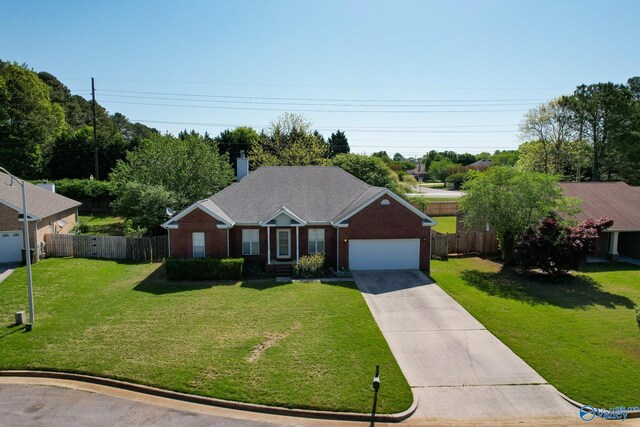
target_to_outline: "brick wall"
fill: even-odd
[[[421,238],[420,268],[429,270],[430,240],[430,227],[422,227],[422,219],[398,202],[389,197],[382,197],[349,219],[349,228],[339,230],[340,267],[348,267],[348,239],[370,239]],[[171,257],[192,257],[192,232],[205,232],[205,251],[207,257],[227,257],[227,231],[216,228],[216,221],[203,211],[197,209],[179,220],[180,229],[169,229]],[[267,228],[258,226],[236,226],[229,230],[229,256],[234,257],[245,257],[245,265],[265,266],[267,262]],[[325,232],[325,251],[327,266],[336,268],[336,242],[337,230],[331,226],[312,226],[299,228],[300,257],[308,254],[308,228],[323,228]],[[242,229],[259,229],[259,255],[242,255]],[[291,231],[291,257],[286,260],[296,260],[296,227],[277,227],[270,230],[271,259],[277,261],[276,230],[286,228]],[[391,205],[385,206],[379,205],[382,198],[389,200]]]
[[[227,256],[227,230],[216,228],[217,220],[198,208],[191,212],[179,220],[179,229],[169,229],[170,256],[175,257],[182,257],[189,258],[193,256],[192,249],[193,251],[192,233],[197,232],[205,232],[205,256],[213,258],[222,258]]]
[[[31,248],[39,248],[39,243],[44,241],[45,234],[68,234],[77,222],[77,208],[71,208],[49,216],[37,222],[29,222],[29,228],[30,244]],[[15,210],[4,205],[0,204],[0,231],[17,230],[22,231],[24,226],[22,222],[18,221],[18,212]],[[63,227],[57,224],[59,220],[64,220],[67,224]],[[37,229],[37,240],[36,237],[36,227]]]
[[[350,225],[346,228],[341,228],[339,233],[340,243],[340,267],[348,267],[348,239],[411,239],[420,238],[420,268],[424,270],[430,270],[430,237],[431,227],[422,226],[422,219],[396,200],[384,195],[353,216],[348,221]],[[389,200],[390,204],[385,206],[380,205],[383,199]]]
[[[265,265],[267,258],[267,231],[266,227],[254,226],[245,227],[241,226],[237,226],[230,229],[230,241],[231,257],[244,257],[245,261],[245,265],[257,266],[262,267]],[[242,256],[242,229],[259,229],[259,255],[250,255]],[[271,249],[273,258],[275,258],[275,248],[272,243]],[[274,243],[275,241],[275,236],[271,236]]]

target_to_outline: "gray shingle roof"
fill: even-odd
[[[307,166],[275,166],[260,168],[246,176],[238,183],[233,184],[201,203],[212,210],[216,209],[217,214],[238,224],[253,224],[264,220],[284,206],[306,222],[330,222],[349,212],[350,208],[360,204],[377,193],[384,191],[383,188],[370,186],[352,175],[337,167]]]
[[[29,215],[41,219],[53,214],[81,205],[81,203],[37,186],[27,182],[26,183],[27,207]],[[4,204],[9,205],[18,211],[22,211],[22,190],[20,185],[14,182],[13,186],[9,185],[11,181],[11,177],[4,173],[0,172],[0,202]]]
[[[566,196],[575,197],[582,199],[581,212],[575,216],[577,220],[582,221],[588,218],[594,218],[607,217],[615,221],[610,231],[640,230],[640,187],[630,186],[623,182],[586,182],[572,183],[566,182],[560,184]]]

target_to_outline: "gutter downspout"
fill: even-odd
[[[300,263],[299,262],[299,227],[296,227],[296,264]]]
[[[34,233],[35,249],[34,247],[35,254],[35,258],[37,262],[39,259],[39,251],[38,232],[38,228],[37,223],[38,222],[34,221],[34,228],[35,226]],[[30,253],[29,255],[26,256],[30,256]]]

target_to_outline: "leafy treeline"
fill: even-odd
[[[520,127],[521,137],[525,141],[519,148],[519,158],[516,166],[524,170],[556,174],[568,180],[623,180],[636,185],[640,183],[640,76],[628,79],[627,84],[601,83],[578,86],[573,94],[561,97],[539,106],[528,112]]]
[[[88,178],[94,174],[94,151],[91,102],[78,95],[72,95],[70,90],[54,76],[46,72],[37,73],[23,65],[0,60],[0,164],[18,176],[30,179]],[[142,140],[158,134],[157,130],[138,123],[131,123],[124,115],[117,113],[110,115],[102,106],[96,105],[96,122],[100,177],[105,179],[119,159],[123,159],[128,151],[135,149]]]

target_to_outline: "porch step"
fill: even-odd
[[[278,265],[275,267],[276,277],[290,277],[292,272],[291,265]]]

